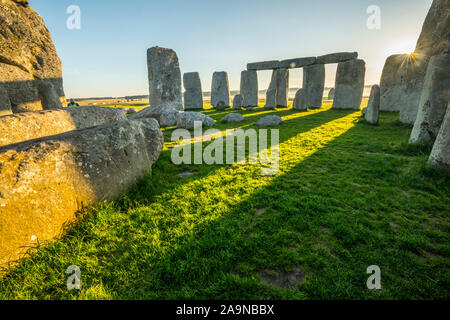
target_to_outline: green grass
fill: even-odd
[[[80,215],[80,221],[64,238],[38,250],[0,280],[0,299],[446,299],[450,298],[450,244],[449,240],[450,178],[448,174],[426,166],[429,146],[407,146],[410,128],[398,125],[396,113],[381,113],[380,126],[372,126],[360,119],[357,111],[329,110],[330,102],[326,100],[326,108],[299,113],[288,110],[242,112],[247,119],[238,127],[251,128],[263,114],[279,114],[285,121],[280,127],[280,172],[274,177],[261,177],[259,165],[172,165],[170,158],[171,148],[176,144],[169,141],[171,129],[167,129],[165,148],[153,171],[135,188],[116,202],[91,208]],[[371,291],[366,288],[366,268],[371,265],[379,265],[382,273],[382,290]],[[66,268],[77,264],[81,269],[82,291],[69,291],[66,287]],[[302,274],[300,284],[289,287],[269,285],[267,278],[288,274],[294,270]],[[227,112],[205,111],[217,121],[217,128],[224,130],[238,125],[220,123]],[[196,173],[184,180],[177,175],[188,170]]]

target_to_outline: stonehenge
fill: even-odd
[[[436,139],[431,153],[429,159],[428,163],[434,166],[450,171],[450,103],[449,101],[444,119],[442,123],[441,127]]]
[[[29,112],[24,113],[7,115],[0,117],[0,146],[8,145],[30,140],[59,134],[70,131],[101,125],[114,123],[120,121],[126,120],[124,113],[119,109],[90,106],[88,107],[65,108],[61,110],[52,110]]]
[[[185,90],[184,97],[184,107],[186,110],[197,109],[203,109],[203,95],[201,82],[199,72],[192,72],[190,73],[185,73],[183,76],[183,82]]]
[[[158,158],[163,146],[163,135],[155,119],[143,119],[141,120],[126,120],[110,124],[73,131],[7,146],[0,147],[0,246],[0,266],[4,266],[22,257],[30,246],[42,245],[49,241],[62,235],[64,225],[74,221],[77,212],[86,206],[100,202],[114,200],[138,182],[146,173],[151,171],[152,165]]]
[[[279,106],[283,106],[284,107],[288,105],[289,78],[289,70],[285,68],[277,69],[273,70],[270,84],[266,94],[266,105],[265,107],[269,109],[273,109]]]
[[[304,88],[297,90],[293,104],[293,109],[296,110],[302,111],[306,111],[308,107],[307,108],[307,104],[306,97],[307,99],[306,93]]]
[[[211,101],[211,105],[216,108],[221,102],[226,108],[230,106],[230,90],[228,76],[227,72],[214,72],[212,82]]]
[[[423,142],[434,143],[439,131],[445,115],[448,103],[450,100],[450,53],[433,56],[429,62],[427,71],[419,104],[419,108],[410,139],[410,143],[421,143]]]
[[[243,106],[243,99],[241,95],[239,94],[238,94],[234,96],[233,101],[233,107],[232,105],[233,110],[241,110]]]
[[[183,107],[182,100],[181,75],[179,61],[176,52],[171,49],[169,49],[158,47],[154,47],[147,50],[148,77],[149,83],[150,105],[159,105],[165,102],[170,102],[172,101],[179,102],[179,106]]]
[[[321,64],[316,64],[303,67],[303,87],[305,90],[307,108],[308,107],[313,109],[322,107],[322,102],[324,90],[325,80],[325,65]]]
[[[358,59],[354,59],[343,62],[339,62],[337,70],[335,89],[335,96],[332,108],[335,109],[353,109],[360,110],[363,95],[365,79],[365,73],[366,69],[364,60]]]
[[[367,122],[371,124],[378,124],[379,119],[380,99],[380,87],[377,85],[373,85],[375,86],[372,86],[368,104],[364,115]]]
[[[244,107],[254,106],[252,107],[258,106],[258,82],[257,71],[242,71],[241,76],[240,90],[240,94],[243,100],[241,105]]]

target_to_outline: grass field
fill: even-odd
[[[396,113],[381,113],[380,126],[367,125],[354,110],[330,110],[330,101],[325,101],[325,108],[306,112],[294,112],[289,109],[244,111],[245,121],[237,125],[220,123],[226,112],[203,111],[217,121],[217,128],[224,130],[232,127],[255,128],[254,124],[264,114],[282,115],[284,122],[280,127],[280,171],[273,177],[260,176],[260,165],[175,165],[171,163],[170,129],[166,130],[166,141],[163,153],[149,176],[117,202],[94,207],[80,214],[80,221],[65,237],[36,252],[0,280],[0,299],[448,299],[450,286],[450,175],[426,166],[430,146],[407,145],[411,128],[398,124]],[[68,291],[66,270],[71,264],[81,267],[81,291]],[[381,269],[382,290],[368,290],[366,268],[377,264]],[[177,175],[186,171],[195,173],[184,179]]]

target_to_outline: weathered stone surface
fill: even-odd
[[[195,122],[202,122],[202,127],[210,127],[215,125],[215,124],[214,120],[210,117],[204,114],[195,112],[181,112],[177,122],[177,128],[192,129],[194,129]]]
[[[450,102],[447,107],[447,110],[439,132],[434,144],[432,151],[429,158],[429,162],[430,164],[450,171]]]
[[[423,86],[423,81],[426,69],[426,63],[422,61],[416,60],[410,55],[392,55],[387,59],[382,73],[380,87],[381,96],[380,101],[380,109],[383,111],[403,111],[403,115],[410,114],[408,122],[405,116],[401,119],[407,123],[413,123],[418,109],[418,104]]]
[[[314,64],[316,61],[316,57],[306,57],[304,58],[297,58],[284,60],[280,62],[280,68],[285,68],[289,69],[298,68],[302,68],[302,67]]]
[[[215,109],[218,111],[223,111],[227,109],[227,107],[226,107],[224,102],[223,101],[219,101],[216,106]]]
[[[43,109],[46,110],[59,109],[63,107],[58,94],[51,81],[46,80],[42,80],[38,82],[40,83],[38,88],[40,97]]]
[[[334,53],[321,56],[317,57],[316,62],[318,64],[328,64],[344,62],[350,60],[357,59],[358,57],[358,53],[356,52],[341,52],[339,53]]]
[[[258,106],[258,79],[256,71],[242,71],[241,76],[240,90],[240,94],[243,98],[242,107],[253,106]]]
[[[335,89],[333,88],[331,88],[328,94],[328,99],[330,100],[334,99],[335,95]]]
[[[211,104],[212,106],[217,107],[218,103],[222,101],[226,107],[230,107],[230,92],[228,76],[227,72],[214,72],[212,81]]]
[[[277,69],[273,71],[271,81],[268,89],[266,95],[266,104],[265,108],[269,109],[273,109],[279,106],[283,106],[284,107],[288,105],[289,78],[289,69]]]
[[[372,86],[369,100],[367,108],[365,113],[365,117],[366,121],[372,124],[378,124],[379,119],[380,99],[380,87],[377,85],[373,85],[375,86]]]
[[[148,72],[150,99],[150,105],[159,105],[165,102],[176,102],[182,107],[181,73],[178,58],[176,52],[171,49],[156,47],[148,49],[147,54]]]
[[[10,102],[8,93],[4,86],[0,82],[0,116],[7,115],[12,113],[12,107]]]
[[[325,82],[325,66],[322,64],[317,64],[315,65],[305,66],[303,70],[303,87],[305,90],[307,107],[314,109],[322,107],[322,102],[324,90]]]
[[[268,115],[270,116],[265,116],[259,119],[257,123],[257,126],[263,127],[268,126],[277,126],[281,124],[282,122],[282,118],[278,116],[274,115]]]
[[[45,79],[53,84],[62,105],[66,105],[62,77],[62,66],[48,30],[42,19],[31,7],[23,5],[11,0],[0,0],[0,82],[3,82],[9,97],[13,112],[18,113],[43,109],[39,93],[39,80]]]
[[[199,72],[192,72],[190,73],[185,73],[183,76],[183,81],[185,89],[184,98],[184,106],[186,110],[195,109],[203,109],[203,95],[201,82]]]
[[[274,75],[276,78],[276,71],[274,71],[272,77],[272,81],[270,86],[266,93],[266,103],[265,108],[271,110],[271,109],[275,109],[277,106],[277,91],[276,87],[272,87],[272,83],[275,83],[276,86],[276,80],[274,80]]]
[[[229,113],[231,114],[227,114],[224,118],[224,122],[228,122],[226,123],[233,122],[242,122],[244,120],[244,116],[238,113]]]
[[[293,109],[296,110],[302,111],[306,111],[308,107],[307,104],[307,97],[305,89],[302,88],[297,91],[296,94],[293,104]]]
[[[364,60],[356,59],[339,63],[337,69],[335,89],[335,98],[333,102],[333,108],[338,109],[354,109],[359,110],[361,105],[363,95],[365,79],[365,73],[366,69]]]
[[[124,193],[148,172],[152,170],[152,165],[159,157],[163,144],[163,135],[155,119],[144,119],[133,121],[127,120],[112,124],[75,131],[0,148],[0,213],[0,267],[23,256],[27,247],[41,245],[61,235],[64,225],[74,221],[76,212],[85,206],[105,200],[114,200]]]
[[[266,61],[262,62],[250,63],[247,65],[247,70],[269,70],[276,69],[280,68],[280,61],[276,60],[271,60],[273,61]]]
[[[419,108],[410,139],[410,143],[434,142],[439,131],[447,108],[447,105],[450,100],[450,54],[442,54],[432,58],[429,63],[419,104]]]
[[[241,109],[243,106],[243,100],[241,95],[239,94],[237,95],[235,95],[233,99],[233,110],[241,110]]]
[[[158,122],[161,127],[167,127],[175,126],[178,120],[180,112],[180,102],[166,102],[159,105],[151,106],[131,115],[128,119],[136,120],[134,119],[151,118],[155,118]]]
[[[59,110],[51,110],[30,112],[8,115],[0,117],[0,146],[3,146],[25,141],[63,133],[70,131],[126,120],[125,116],[121,110],[112,108],[91,106],[87,107],[66,108]]]

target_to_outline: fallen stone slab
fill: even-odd
[[[186,110],[192,110],[203,109],[203,95],[201,82],[199,72],[192,72],[190,73],[185,73],[183,76],[183,83],[185,88],[184,99],[184,105]]]
[[[307,57],[303,58],[298,58],[283,60],[280,63],[280,68],[288,68],[286,69],[301,68],[316,63],[316,57]]]
[[[163,145],[163,135],[155,119],[143,119],[134,121],[126,120],[112,124],[68,132],[63,134],[20,143],[0,148],[0,247],[0,266],[5,266],[9,263],[23,257],[28,247],[43,245],[48,241],[61,236],[65,226],[74,221],[77,212],[86,206],[103,201],[111,201],[116,199],[152,170],[152,164],[159,158]]]
[[[450,102],[447,107],[447,110],[439,132],[436,139],[431,153],[429,159],[429,164],[439,167],[448,171],[450,171]]]
[[[202,123],[202,127],[210,127],[215,125],[215,121],[210,117],[204,114],[195,112],[181,112],[178,118],[177,125],[176,123],[177,128],[192,129],[194,129],[195,122],[200,122]]]
[[[337,109],[353,109],[360,110],[363,95],[365,80],[365,75],[366,69],[364,60],[356,59],[339,63],[337,68],[335,90],[335,96],[332,108]]]
[[[181,77],[179,62],[176,52],[171,49],[169,49],[158,47],[154,47],[147,50],[148,73],[150,97],[150,105],[159,105],[165,102],[176,101],[182,108],[182,100]]]
[[[280,68],[280,61],[276,60],[271,60],[273,61],[266,61],[253,63],[249,63],[247,66],[247,70],[256,70],[254,71],[263,70],[269,70],[276,69]]]
[[[243,102],[242,96],[239,94],[238,94],[234,96],[233,101],[233,110],[241,110],[243,106],[242,102]]]
[[[274,115],[268,115],[270,116],[265,116],[259,119],[256,125],[261,127],[272,126],[277,126],[281,124],[282,122],[282,118],[278,116]]]
[[[240,94],[243,100],[242,105],[243,107],[252,106],[258,106],[259,99],[258,98],[258,79],[256,71],[242,71],[241,76],[240,90]]]
[[[367,108],[365,114],[365,120],[371,124],[378,124],[379,120],[380,98],[380,87],[377,85],[373,85],[375,86],[372,86],[369,100]]]
[[[419,108],[410,139],[410,143],[424,143],[422,142],[434,143],[446,113],[447,105],[450,100],[450,53],[435,56],[430,60],[425,78],[423,89],[419,104]]]
[[[12,107],[10,102],[8,93],[5,87],[0,83],[0,116],[12,114]]]
[[[16,114],[8,115],[0,117],[0,146],[2,146],[59,134],[70,131],[77,130],[120,121],[126,120],[126,117],[122,111],[118,109],[92,106],[80,107],[66,108],[58,110],[51,110],[28,112]]]
[[[157,105],[148,107],[128,117],[132,120],[147,118],[152,118],[156,119],[161,127],[171,127],[176,125],[180,112],[180,103],[172,101],[173,102],[167,102]]]
[[[339,53],[334,53],[321,56],[317,57],[316,62],[318,64],[330,64],[343,62],[355,59],[359,58],[358,57],[358,53],[356,52],[341,52]]]
[[[228,76],[227,72],[214,72],[212,81],[211,102],[211,106],[216,107],[221,101],[227,109],[230,105],[230,90]]]
[[[228,123],[233,122],[242,122],[244,120],[244,116],[238,113],[229,113],[231,114],[227,114],[224,118],[224,122]]]
[[[325,66],[322,64],[317,64],[315,65],[305,66],[303,70],[303,88],[305,89],[306,101],[307,107],[314,109],[320,108],[322,105],[323,96],[325,85]]]
[[[302,88],[297,91],[295,97],[293,104],[293,109],[295,110],[302,111],[306,111],[308,107],[307,106],[307,99],[306,90]]]

